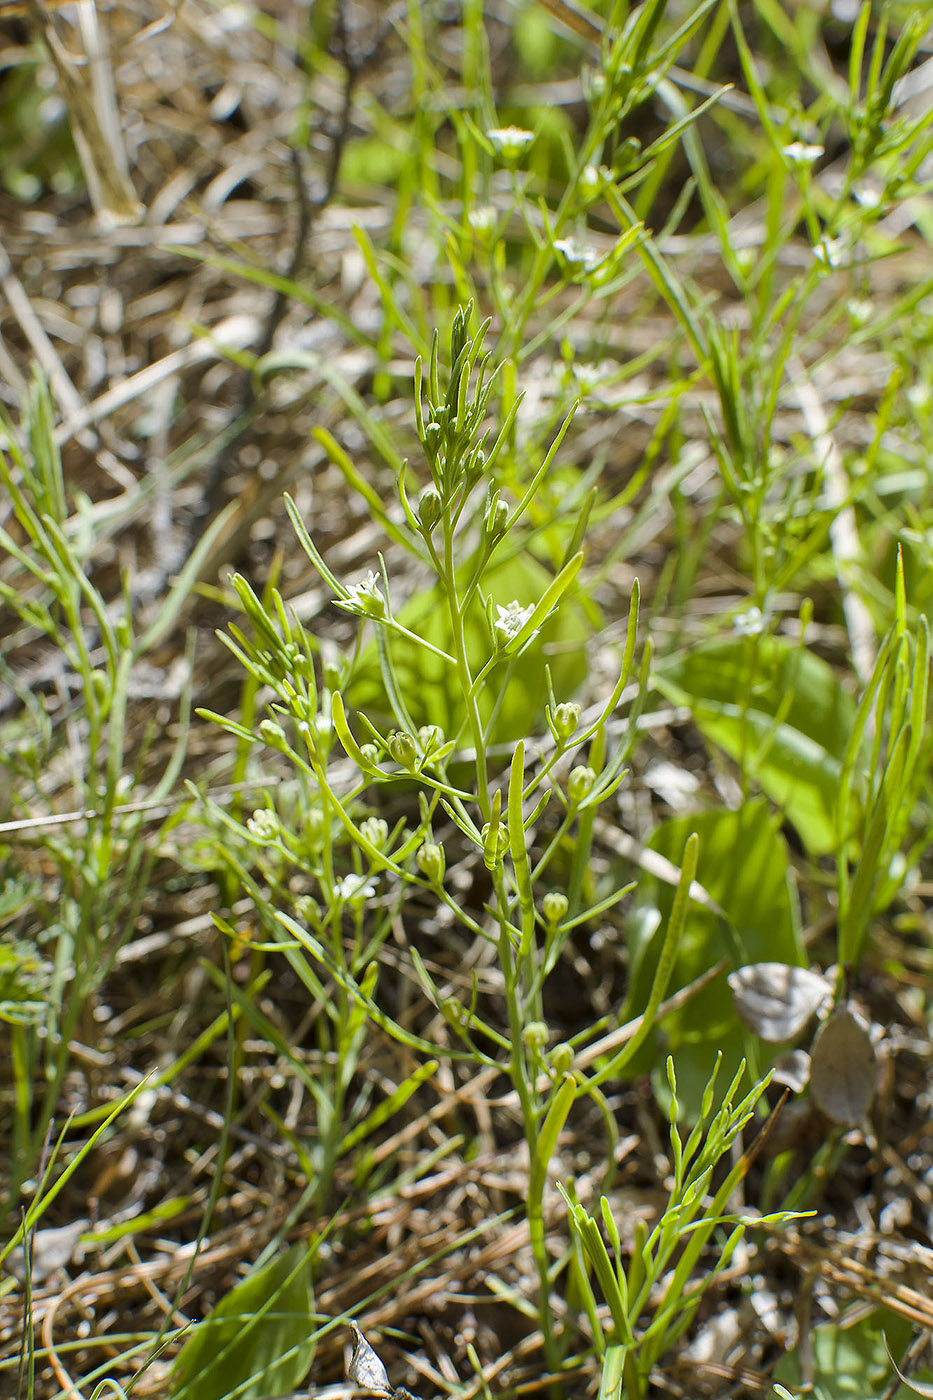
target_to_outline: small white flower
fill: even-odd
[[[494,128],[486,130],[486,135],[495,149],[508,160],[515,160],[534,141],[534,133],[513,125],[505,128]]]
[[[346,876],[336,882],[335,887],[335,895],[338,901],[345,902],[355,902],[374,897],[376,893],[375,887],[365,876],[353,873]]]
[[[270,844],[278,840],[280,835],[280,827],[278,819],[275,813],[268,809],[257,809],[247,821],[246,826],[252,838],[258,842],[265,844]]]
[[[840,267],[843,263],[846,250],[843,240],[825,237],[813,247],[813,255],[816,261],[828,269],[834,269]]]
[[[554,249],[569,263],[585,272],[589,272],[595,269],[602,260],[598,252],[590,246],[572,238],[556,239],[553,244]]]
[[[879,209],[882,203],[882,195],[880,189],[861,183],[853,187],[853,195],[860,206],[867,209]]]
[[[479,235],[488,235],[494,231],[497,221],[497,214],[495,208],[490,205],[482,205],[472,208],[468,215],[468,221],[473,232]]]
[[[533,605],[523,607],[516,599],[507,605],[496,604],[496,608],[498,616],[494,625],[496,630],[502,634],[506,642],[513,640],[520,632],[534,611]]]
[[[810,167],[824,154],[825,148],[820,145],[811,145],[796,141],[782,147],[782,154],[794,165],[805,167]]]
[[[754,636],[761,635],[764,629],[764,618],[760,608],[754,605],[746,611],[736,615],[733,619],[733,629],[738,636]]]
[[[343,605],[351,610],[362,612],[368,615],[380,617],[385,615],[385,599],[381,589],[379,576],[371,569],[362,581],[348,588],[349,597]]]
[[[874,308],[871,300],[853,298],[848,301],[846,309],[853,324],[857,327],[865,325],[871,318],[874,313]]]

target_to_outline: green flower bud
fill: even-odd
[[[416,770],[417,764],[417,750],[414,738],[405,731],[395,731],[388,739],[388,750],[391,757],[398,765],[412,772]]]
[[[522,1038],[526,1048],[533,1051],[542,1049],[547,1044],[549,1037],[549,1031],[547,1025],[542,1021],[532,1021],[525,1026],[522,1033]]]
[[[509,837],[507,828],[503,822],[485,824],[482,829],[482,837],[484,852],[484,862],[489,870],[494,870],[501,864],[509,848]]]
[[[420,870],[432,884],[439,886],[443,881],[446,865],[445,853],[443,847],[439,844],[431,842],[424,842],[417,852],[417,863]]]
[[[581,711],[580,705],[576,703],[562,703],[556,707],[553,717],[554,726],[560,739],[566,741],[574,734],[578,725]]]
[[[367,841],[378,849],[382,849],[387,843],[389,832],[388,824],[384,819],[376,817],[369,817],[362,822],[360,828],[361,833]]]
[[[590,198],[594,197],[599,193],[602,182],[602,176],[600,170],[592,165],[587,165],[581,174],[579,183],[581,191],[585,196]]]
[[[592,768],[582,765],[578,765],[571,771],[568,781],[568,796],[572,805],[577,806],[586,798],[591,791],[596,781],[596,774]]]
[[[418,741],[425,756],[429,756],[442,746],[444,742],[444,734],[440,727],[435,725],[428,725],[419,727],[418,734]]]
[[[560,1077],[571,1069],[574,1061],[574,1052],[571,1046],[565,1042],[563,1042],[555,1046],[549,1057],[551,1067],[556,1077]]]
[[[312,896],[306,894],[298,897],[295,903],[295,910],[298,917],[305,923],[314,928],[320,927],[321,913],[321,907]]]
[[[425,424],[424,433],[424,444],[426,449],[430,455],[435,456],[439,449],[442,433],[442,428],[439,422],[431,421]]]
[[[454,997],[446,997],[441,1000],[440,1009],[445,1021],[454,1028],[460,1028],[465,1023],[465,1010],[462,1004]]]
[[[565,917],[569,908],[569,900],[565,894],[555,891],[550,891],[544,895],[542,902],[542,910],[546,923],[553,928]]]
[[[440,493],[435,486],[428,486],[421,495],[418,508],[418,517],[421,524],[426,531],[431,531],[443,512],[443,501]]]
[[[453,319],[451,331],[451,359],[454,363],[469,340],[469,316],[472,310],[472,302],[466,307],[458,307]]]
[[[280,725],[268,719],[263,719],[259,726],[260,735],[264,743],[272,749],[283,752],[287,749],[288,745],[284,730]]]
[[[341,689],[343,678],[343,668],[334,657],[323,661],[322,666],[322,678],[325,688],[331,692]]]
[[[319,808],[310,808],[304,816],[303,833],[305,842],[309,850],[314,851],[320,848],[324,832],[324,817]]]
[[[498,540],[504,532],[508,521],[508,508],[506,502],[499,498],[497,494],[491,494],[487,501],[484,519],[484,531],[488,539]]]
[[[360,752],[364,760],[370,765],[374,767],[379,763],[379,751],[376,745],[372,743],[365,743],[360,746]]]

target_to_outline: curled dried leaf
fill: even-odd
[[[733,993],[736,1011],[754,1033],[767,1042],[778,1043],[792,1040],[801,1033],[812,1017],[829,1004],[831,990],[825,976],[807,969],[778,962],[761,962],[740,968],[730,974],[728,980]]]
[[[795,1094],[801,1094],[808,1084],[810,1069],[810,1055],[799,1048],[782,1053],[775,1062],[773,1070],[772,1083],[785,1087]]]
[[[351,1321],[350,1325],[354,1334],[354,1349],[347,1371],[349,1379],[362,1388],[391,1396],[392,1390],[386,1369],[373,1348],[365,1338],[356,1323]]]
[[[876,1055],[867,1024],[862,1017],[849,1008],[842,1008],[833,1013],[818,1032],[811,1051],[810,1086],[812,1099],[825,1115],[842,1126],[855,1127],[863,1123],[873,1101],[877,1089],[878,1067]]]

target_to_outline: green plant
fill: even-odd
[[[416,416],[432,479],[413,503],[403,468],[397,487],[413,555],[432,572],[444,612],[431,639],[408,628],[394,608],[386,564],[347,587],[330,571],[291,502],[288,509],[299,539],[341,608],[375,630],[381,680],[392,727],[379,728],[366,714],[349,712],[344,698],[366,653],[359,642],[352,656],[316,679],[315,644],[274,591],[264,604],[241,577],[233,582],[252,630],[233,629],[227,645],[272,696],[269,716],[253,730],[215,713],[211,718],[245,742],[261,743],[286,759],[301,795],[296,807],[274,798],[245,825],[225,820],[240,840],[263,845],[266,888],[238,861],[237,868],[263,919],[269,944],[279,947],[323,1011],[317,1022],[325,1057],[314,1089],[318,1110],[317,1192],[326,1194],[336,1159],[357,1144],[433,1070],[432,1059],[360,1123],[343,1123],[350,1083],[368,1026],[374,1024],[422,1056],[438,1049],[389,1015],[378,989],[378,954],[391,917],[374,901],[384,880],[390,912],[407,890],[420,889],[448,911],[467,936],[493,944],[501,973],[507,1029],[500,1029],[474,996],[467,1002],[438,985],[415,947],[408,951],[428,1002],[440,1009],[455,1041],[449,1057],[505,1070],[513,1086],[531,1158],[527,1213],[539,1278],[539,1315],[549,1365],[561,1361],[549,1299],[555,1273],[545,1239],[543,1205],[548,1164],[574,1099],[587,1094],[601,1105],[600,1082],[619,1072],[644,1039],[667,982],[696,860],[695,842],[688,841],[683,873],[640,1035],[604,1063],[590,1081],[573,1073],[575,1045],[549,1046],[543,991],[572,932],[616,905],[632,885],[595,890],[588,868],[595,814],[624,780],[624,760],[634,741],[635,704],[627,739],[610,755],[605,730],[634,668],[638,596],[634,592],[617,684],[593,721],[581,725],[579,705],[548,692],[544,738],[520,737],[503,756],[489,742],[506,689],[536,657],[547,622],[569,594],[583,562],[579,526],[538,600],[525,604],[488,592],[500,547],[515,555],[534,537],[525,516],[564,436],[561,430],[519,499],[511,501],[496,481],[496,463],[512,421],[503,422],[490,448],[483,439],[492,383],[482,348],[486,325],[472,331],[469,305],[455,319],[445,382],[436,337],[428,370],[416,369]],[[452,733],[417,724],[394,660],[397,646],[419,648],[432,666],[440,665],[459,694]],[[492,891],[483,911],[472,912],[445,887],[446,847],[452,842],[481,860]],[[381,792],[411,791],[415,820],[400,819],[392,829],[375,811]],[[283,908],[297,870],[305,873],[314,889]],[[483,620],[483,632],[468,640],[465,621],[473,612]],[[548,826],[542,820],[549,805],[557,812]]]
[[[37,634],[52,643],[61,661],[66,714],[51,722],[39,698],[31,696],[14,740],[0,757],[10,780],[8,791],[19,860],[31,863],[30,850],[39,849],[55,868],[56,880],[17,909],[21,953],[15,975],[20,986],[26,970],[45,967],[42,1006],[19,997],[20,1007],[8,1015],[15,1091],[12,1113],[10,1203],[34,1167],[59,1105],[63,1081],[71,1065],[70,1046],[80,1030],[90,1036],[93,1001],[118,952],[132,933],[162,841],[182,815],[177,811],[152,830],[140,805],[127,800],[138,795],[138,774],[154,731],[133,751],[128,733],[130,688],[135,666],[173,627],[215,530],[205,537],[141,636],[135,630],[129,588],[115,604],[108,603],[92,579],[93,534],[83,500],[69,504],[46,387],[36,376],[20,430],[4,422],[0,475],[16,524],[0,530],[0,547],[6,555],[0,581],[0,603],[18,620],[24,635]],[[156,805],[173,790],[185,753],[188,713],[183,702],[177,740],[160,777],[146,793]],[[46,798],[44,776],[52,762],[62,766],[64,800]],[[0,850],[8,870],[12,865],[12,846]],[[5,898],[15,899],[16,884],[10,883]]]
[[[751,1119],[768,1080],[757,1083],[736,1103],[735,1097],[746,1066],[740,1065],[716,1112],[712,1112],[718,1063],[706,1086],[698,1120],[684,1141],[677,1123],[677,1083],[672,1060],[666,1061],[670,1093],[670,1136],[673,1176],[668,1203],[651,1231],[639,1220],[630,1258],[625,1263],[618,1226],[607,1198],[602,1196],[598,1220],[563,1187],[575,1239],[575,1270],[602,1363],[600,1400],[639,1400],[649,1392],[651,1368],[687,1327],[704,1294],[728,1264],[747,1227],[762,1223],[784,1223],[793,1217],[787,1212],[768,1217],[740,1217],[728,1211],[728,1202],[748,1166],[743,1155],[715,1187],[712,1180],[718,1164],[727,1158],[739,1132]],[[707,1246],[713,1246],[715,1260],[695,1279],[694,1272]],[[599,1316],[594,1278],[609,1310],[609,1328]],[[727,1236],[720,1239],[723,1225],[731,1227]],[[610,1245],[602,1237],[600,1221]]]

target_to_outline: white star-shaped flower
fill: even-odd
[[[534,611],[533,604],[523,607],[516,599],[506,605],[496,604],[496,610],[498,615],[494,626],[503,636],[506,642],[513,640],[520,632]]]
[[[360,583],[349,586],[348,590],[349,598],[341,605],[351,611],[360,612],[372,616],[380,617],[385,615],[385,599],[381,589],[379,576],[371,569]]]
[[[508,127],[488,129],[485,134],[495,149],[508,160],[515,160],[534,141],[534,133],[513,125]]]

